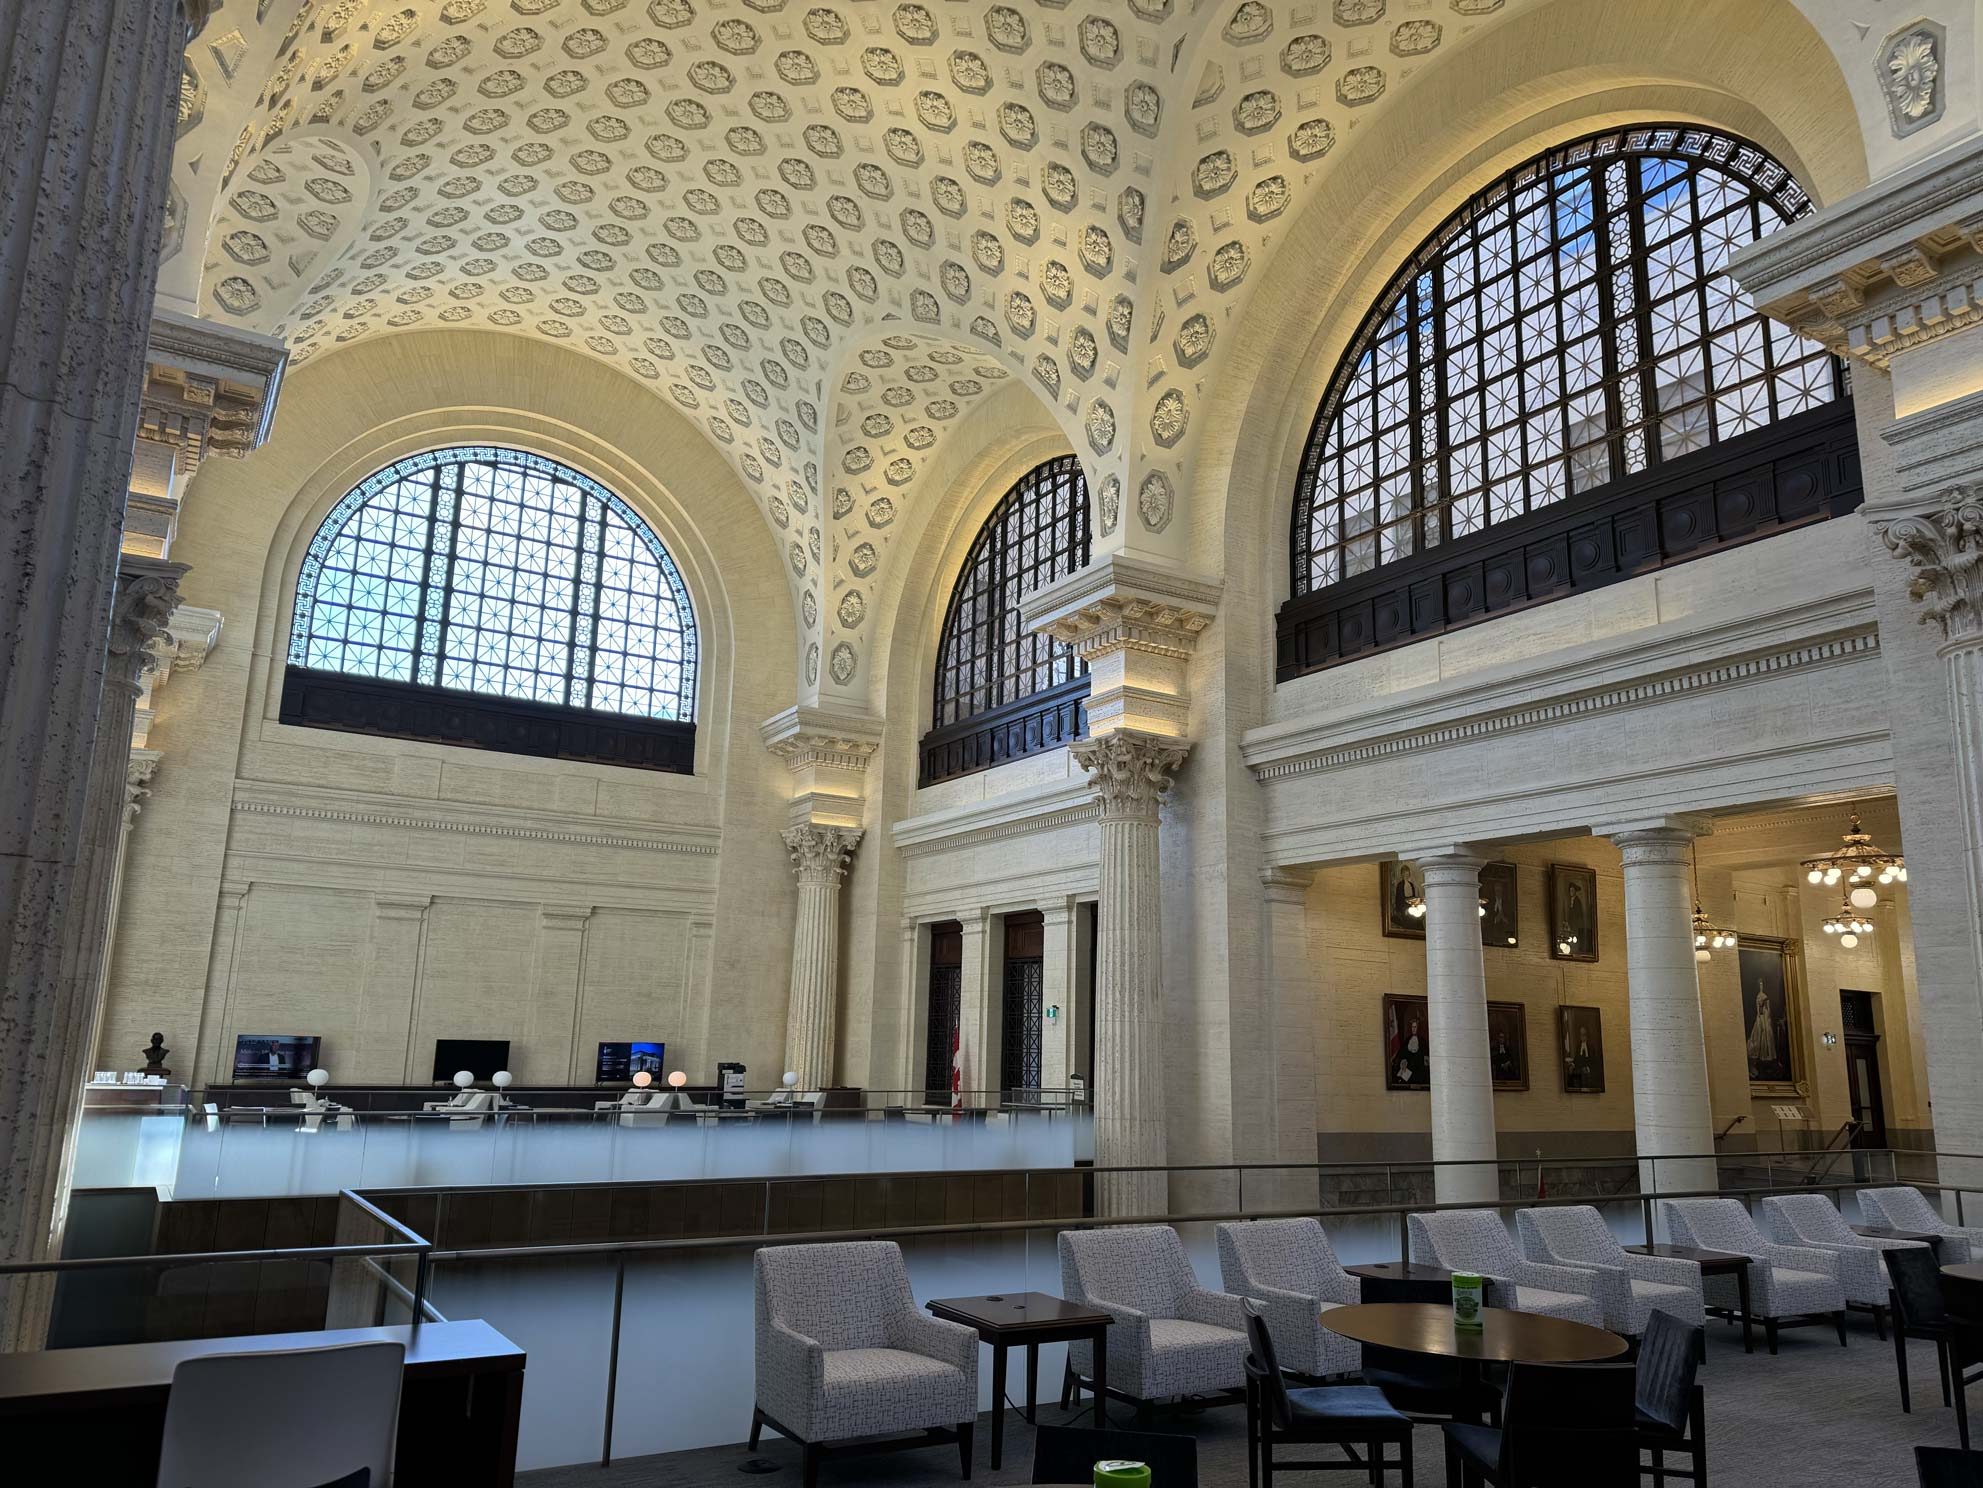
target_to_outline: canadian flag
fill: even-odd
[[[963,1104],[962,1093],[962,1082],[963,1064],[961,1050],[961,1019],[960,1024],[953,1029],[952,1082],[952,1105],[953,1111],[961,1110]]]

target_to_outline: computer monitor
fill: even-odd
[[[479,1080],[488,1080],[498,1071],[508,1068],[510,1044],[507,1040],[440,1039],[436,1041],[432,1078],[437,1082],[450,1082],[458,1071],[467,1070]]]
[[[271,1080],[300,1079],[319,1063],[321,1040],[319,1036],[289,1035],[238,1035],[236,1041],[232,1078],[239,1080]]]
[[[635,1074],[645,1072],[659,1078],[663,1075],[665,1056],[665,1043],[660,1041],[627,1041],[623,1042],[600,1042],[597,1047],[596,1082],[601,1085],[630,1083]]]

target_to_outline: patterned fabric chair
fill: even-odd
[[[1409,1215],[1408,1226],[1411,1259],[1451,1270],[1478,1273],[1486,1280],[1485,1305],[1561,1318],[1602,1327],[1604,1314],[1594,1294],[1600,1281],[1589,1268],[1540,1263],[1522,1258],[1495,1210],[1481,1209]]]
[[[1761,1206],[1773,1236],[1779,1242],[1833,1252],[1849,1306],[1871,1310],[1879,1337],[1884,1341],[1890,1282],[1880,1254],[1883,1249],[1927,1248],[1922,1242],[1876,1239],[1859,1236],[1851,1229],[1830,1199],[1819,1193],[1766,1197]]]
[[[1939,1257],[1943,1264],[1960,1263],[1983,1257],[1983,1227],[1953,1225],[1946,1220],[1934,1203],[1917,1189],[1908,1187],[1861,1189],[1856,1197],[1869,1226],[1936,1234],[1941,1237]]]
[[[1115,1319],[1107,1340],[1109,1390],[1142,1404],[1192,1394],[1232,1392],[1234,1400],[1244,1400],[1246,1341],[1244,1307],[1237,1297],[1207,1290],[1198,1283],[1178,1234],[1168,1226],[1135,1226],[1086,1231],[1066,1231],[1058,1237],[1063,1289],[1068,1300],[1089,1304]],[[1078,1397],[1080,1381],[1093,1379],[1093,1345],[1082,1340],[1068,1345],[1069,1392]]]
[[[1699,1266],[1687,1261],[1627,1253],[1595,1207],[1582,1205],[1519,1210],[1515,1216],[1522,1249],[1528,1260],[1587,1269],[1594,1275],[1594,1291],[1609,1329],[1635,1337],[1644,1333],[1654,1311],[1666,1312],[1685,1325],[1705,1325],[1702,1279]]]
[[[1216,1231],[1223,1284],[1229,1293],[1256,1301],[1271,1333],[1281,1366],[1299,1375],[1320,1378],[1359,1370],[1360,1346],[1320,1327],[1319,1316],[1332,1308],[1361,1302],[1361,1282],[1342,1269],[1320,1222],[1310,1217],[1221,1224]]]
[[[1674,1244],[1749,1256],[1750,1303],[1755,1316],[1764,1322],[1769,1352],[1775,1355],[1780,1327],[1828,1317],[1836,1326],[1841,1347],[1845,1344],[1844,1322],[1845,1294],[1839,1281],[1836,1255],[1828,1250],[1775,1243],[1765,1238],[1741,1202],[1733,1199],[1661,1200],[1661,1210]],[[1731,1314],[1737,1306],[1735,1279],[1725,1274],[1709,1278],[1708,1306]]]
[[[803,1488],[814,1488],[823,1444],[853,1438],[919,1430],[959,1444],[964,1479],[971,1473],[972,1433],[978,1410],[977,1369],[980,1342],[975,1330],[931,1317],[917,1308],[899,1247],[890,1241],[759,1248],[755,1256],[756,1397],[749,1440],[754,1451],[765,1425],[803,1445]],[[922,1437],[895,1445],[923,1445]]]

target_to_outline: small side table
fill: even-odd
[[[1045,1343],[1089,1340],[1094,1346],[1094,1383],[1097,1428],[1105,1425],[1107,1330],[1114,1321],[1109,1315],[1046,1293],[1020,1293],[935,1299],[925,1305],[934,1316],[974,1329],[993,1352],[991,1468],[1001,1467],[1007,1351],[1014,1344],[1025,1344],[1027,1356],[1027,1397],[1024,1415],[1029,1424],[1035,1420],[1038,1350]]]
[[[1668,1244],[1626,1245],[1627,1252],[1656,1257],[1676,1259],[1693,1263],[1699,1267],[1703,1277],[1731,1273],[1736,1276],[1745,1353],[1753,1353],[1752,1319],[1749,1277],[1750,1257],[1742,1254]]]
[[[1943,1235],[1939,1233],[1861,1225],[1853,1225],[1852,1229],[1857,1235],[1868,1239],[1922,1243],[1928,1245],[1939,1261]]]

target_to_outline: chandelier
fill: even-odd
[[[1691,922],[1694,939],[1694,955],[1697,962],[1711,961],[1713,951],[1733,947],[1738,943],[1736,934],[1717,925],[1705,915],[1700,902],[1698,886],[1698,858],[1696,849],[1690,851],[1690,869],[1693,881],[1695,904]]]
[[[1875,928],[1868,911],[1855,908],[1849,897],[1841,906],[1840,911],[1822,922],[1821,928],[1824,933],[1837,936],[1839,945],[1850,950],[1859,944],[1861,935],[1870,935]]]
[[[1862,828],[1858,814],[1853,812],[1841,849],[1800,863],[1810,884],[1830,887],[1845,882],[1849,907],[1868,911],[1878,902],[1874,883],[1884,886],[1897,882],[1906,883],[1908,878],[1904,857],[1879,848]]]

